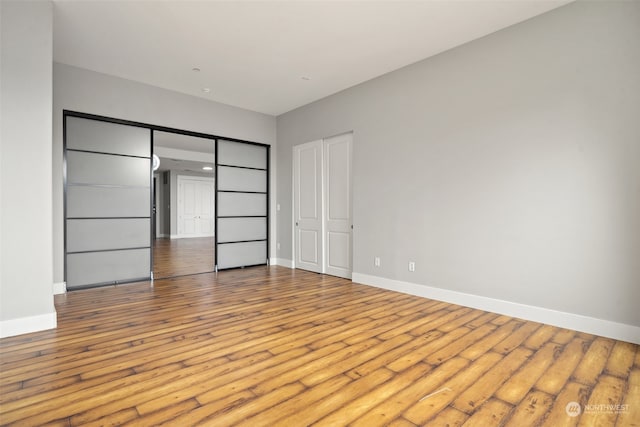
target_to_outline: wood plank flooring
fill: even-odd
[[[278,267],[257,267],[147,282],[80,291],[56,296],[59,329],[0,339],[0,424],[31,426],[156,425],[337,426],[564,426],[640,426],[640,350],[636,345],[357,284],[342,279]]]
[[[213,272],[215,263],[214,256],[214,237],[199,237],[197,238],[165,239],[155,239],[153,243],[153,272],[156,279],[209,272]]]

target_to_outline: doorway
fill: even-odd
[[[299,145],[294,147],[294,196],[294,260],[296,268],[347,278],[351,278],[352,264],[352,132]]]
[[[215,249],[214,241],[215,229],[215,178],[214,174],[215,154],[215,139],[205,138],[165,131],[153,130],[154,154],[159,158],[159,164],[155,172],[157,186],[154,190],[156,210],[155,215],[155,225],[156,235],[153,241],[154,260],[153,265],[153,277],[157,279],[184,275],[210,272],[214,271]]]

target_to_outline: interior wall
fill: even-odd
[[[170,192],[171,190],[170,175],[170,171],[166,171],[162,173],[163,179],[163,204],[162,208],[163,212],[163,226],[162,231],[165,237],[170,237],[171,230],[170,226],[171,218]],[[166,178],[166,184],[164,184],[165,180]]]
[[[354,130],[354,273],[384,278],[632,325],[640,326],[640,197],[640,32],[640,2],[576,2],[277,117],[278,234],[279,258],[292,260],[292,146]],[[416,262],[416,272],[408,272],[408,261]],[[381,257],[381,267],[374,267],[375,256]]]
[[[153,175],[155,179],[154,180],[155,201],[154,201],[156,209],[155,216],[155,237],[159,238],[163,237],[164,232],[163,227],[165,211],[162,208],[164,204],[164,191],[163,176],[163,172],[156,171]]]
[[[276,140],[276,122],[275,117],[234,107],[124,79],[58,63],[53,63],[53,169],[52,173],[53,191],[53,252],[54,282],[62,282],[64,277],[63,264],[63,193],[62,162],[63,156],[62,113],[64,109],[192,131],[274,145]],[[272,180],[271,194],[275,196],[275,180]],[[271,228],[275,228],[275,212],[273,210]],[[276,168],[274,159],[271,166],[274,172]]]
[[[56,315],[53,300],[51,220],[51,116],[52,94],[51,70],[52,66],[52,4],[47,1],[36,2],[2,1],[0,5],[0,202],[0,337],[55,327]]]

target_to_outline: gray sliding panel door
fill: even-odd
[[[268,264],[268,224],[269,146],[220,139],[216,143],[216,269],[223,269]]]
[[[65,115],[65,279],[68,289],[149,279],[151,269],[151,129],[69,115]]]

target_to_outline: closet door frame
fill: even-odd
[[[166,132],[207,139],[211,140],[217,151],[217,141],[221,139],[226,141],[250,144],[266,147],[267,153],[266,201],[267,205],[266,218],[267,227],[266,252],[267,266],[270,258],[271,227],[270,202],[270,145],[257,142],[204,133],[134,121],[64,109],[63,114],[63,168],[62,172],[63,178],[63,276],[66,283],[68,270],[67,265],[67,199],[68,195],[67,182],[67,117],[74,117],[102,122],[117,124],[149,129],[151,135],[150,139],[151,147],[151,158],[154,153],[154,131]],[[143,280],[153,280],[153,232],[155,225],[153,217],[153,198],[154,188],[152,162],[150,162],[149,178],[150,182],[149,201],[150,231],[150,271],[148,277],[115,282],[119,284]],[[113,285],[114,281],[73,288],[80,289],[84,287],[95,287]],[[218,234],[217,215],[217,190],[216,192],[216,215],[215,219],[216,227],[216,237]],[[215,183],[216,188],[218,180],[216,175]],[[215,265],[217,265],[217,259],[213,259]]]

